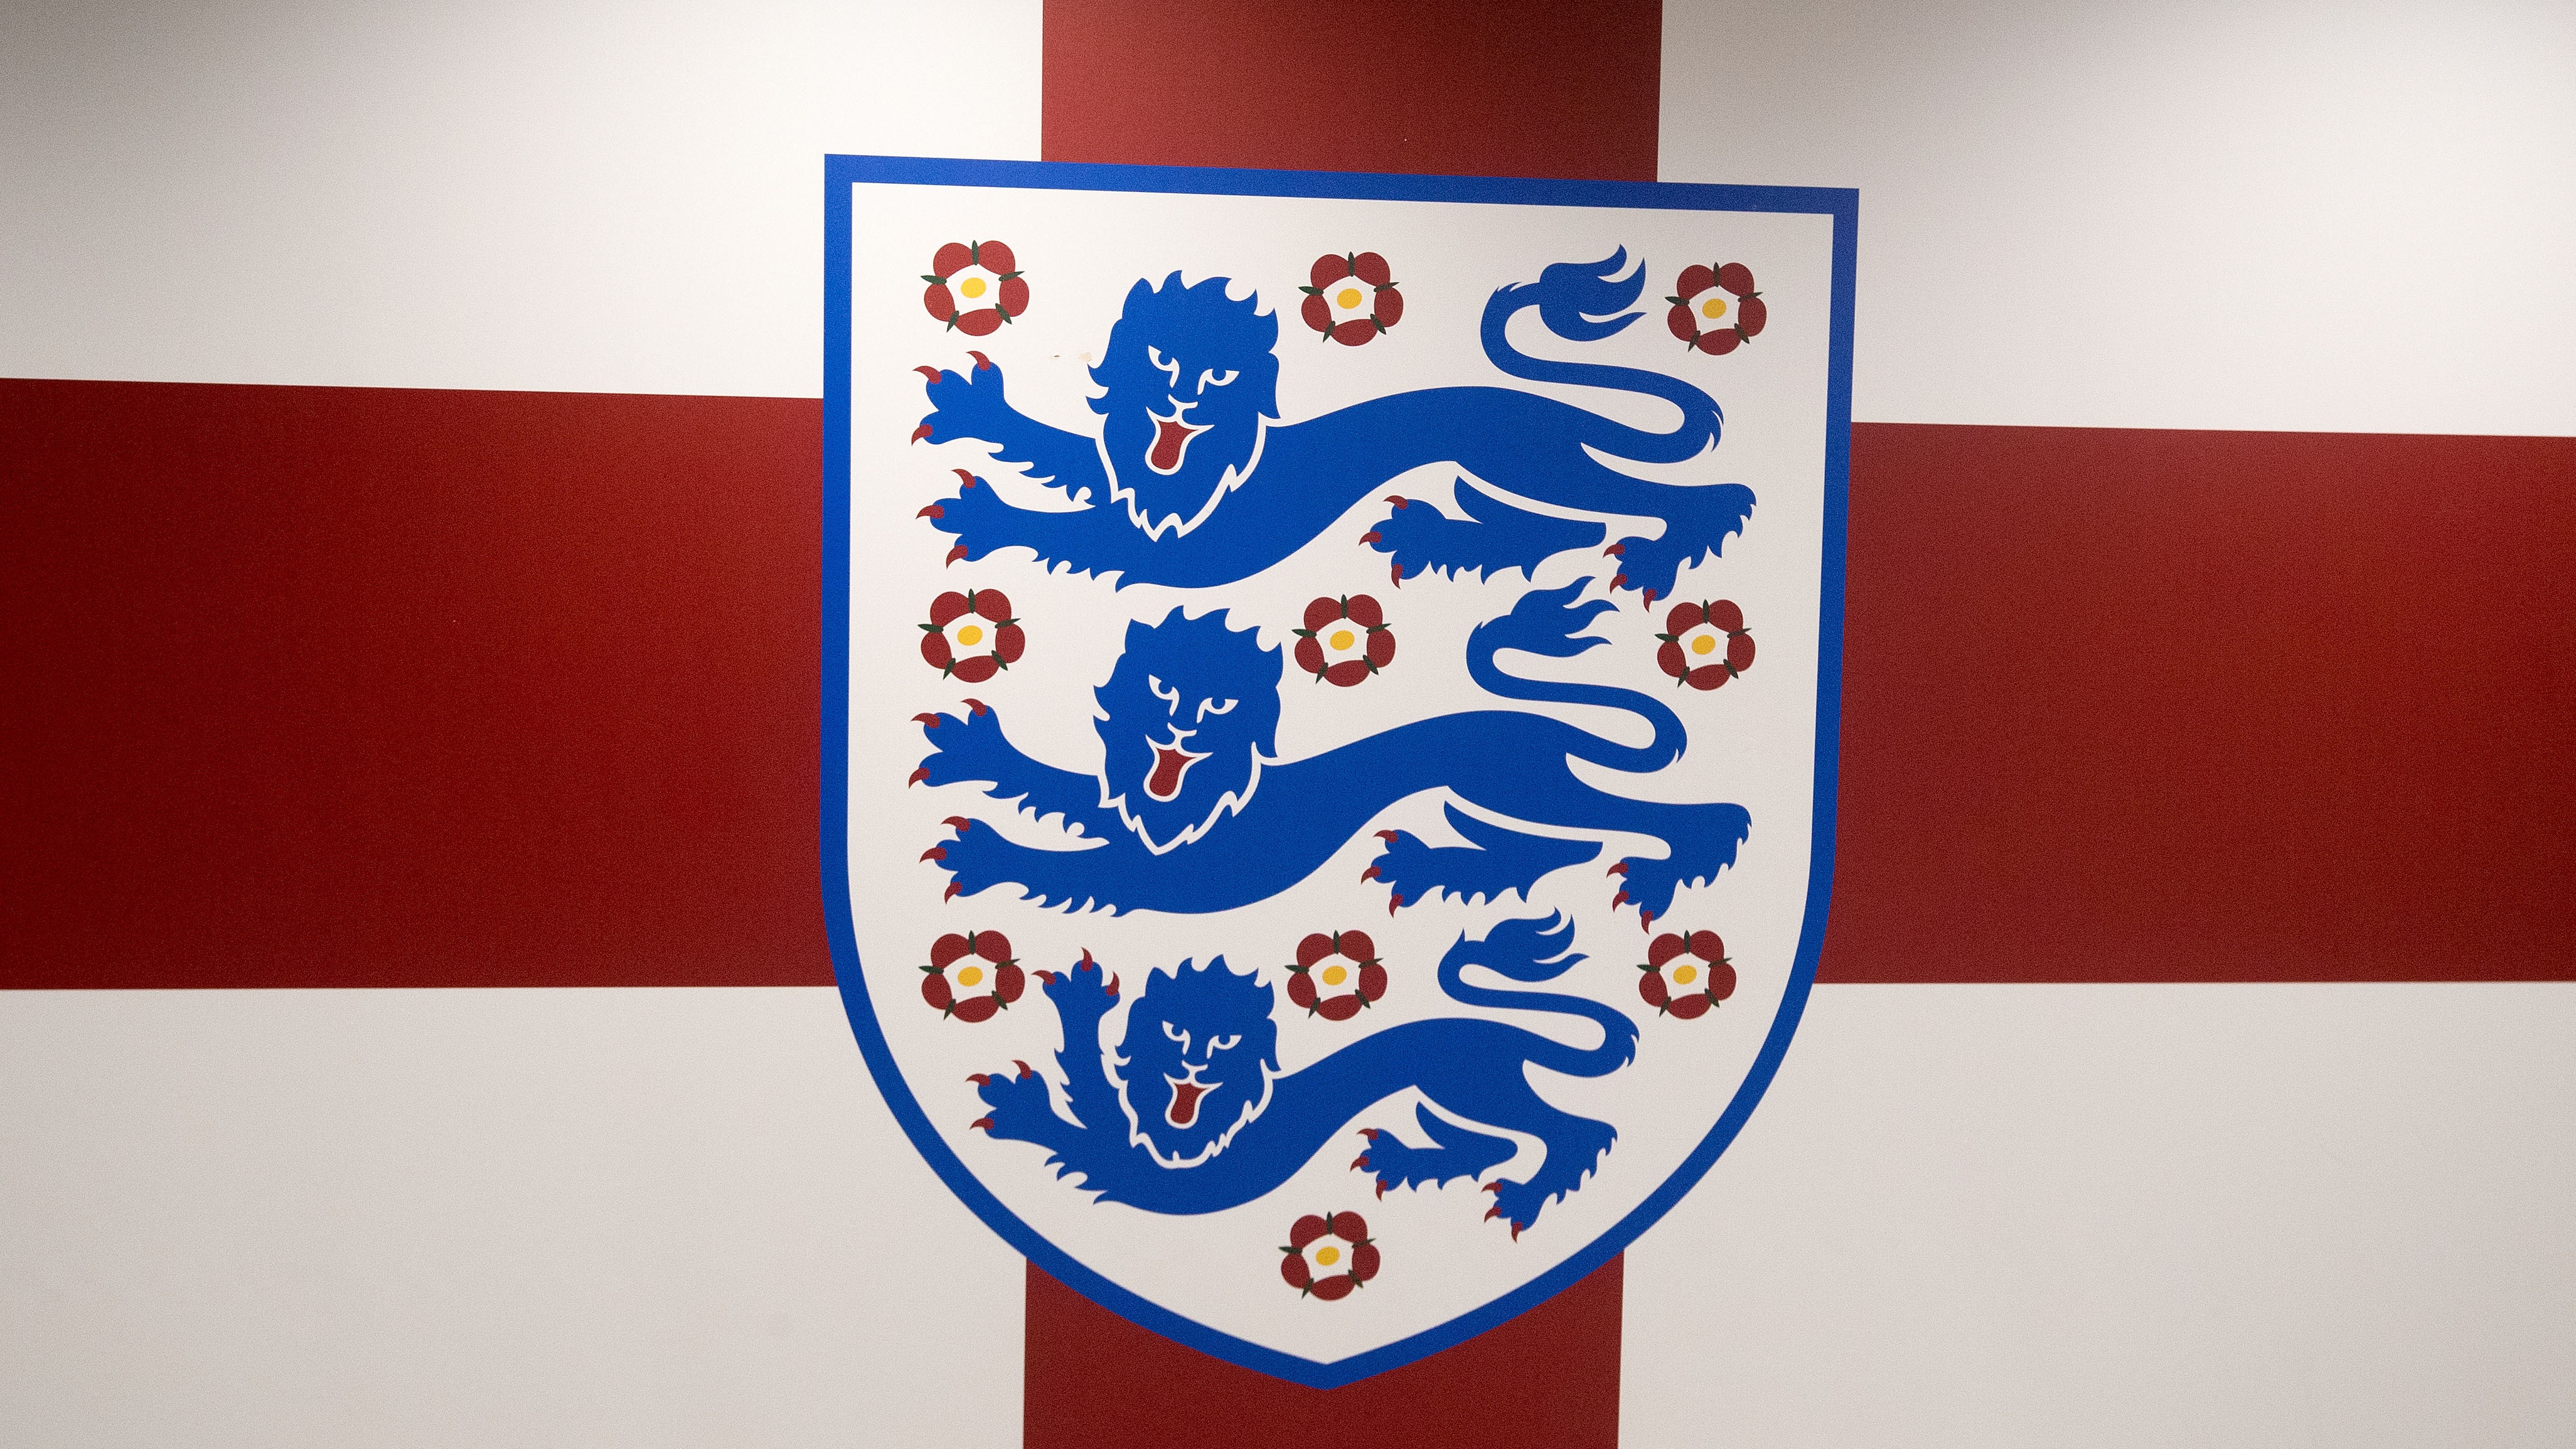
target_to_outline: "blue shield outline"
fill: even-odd
[[[820,812],[821,881],[836,978],[859,1047],[882,1094],[912,1143],[952,1192],[1019,1253],[1092,1301],[1177,1342],[1240,1366],[1321,1390],[1338,1387],[1438,1353],[1537,1306],[1619,1254],[1705,1176],[1761,1100],[1799,1024],[1821,949],[1831,888],[1841,675],[1858,192],[1851,189],[1387,175],[835,155],[825,157],[824,462]],[[864,183],[1810,214],[1832,218],[1830,318],[1812,846],[1804,918],[1782,1001],[1752,1066],[1707,1135],[1665,1182],[1609,1230],[1546,1273],[1446,1323],[1350,1357],[1323,1363],[1246,1341],[1159,1306],[1082,1265],[1017,1216],[975,1177],[934,1128],[897,1066],[862,983],[848,883],[849,751],[853,187]]]

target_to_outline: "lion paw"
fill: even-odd
[[[923,508],[917,516],[929,519],[934,528],[959,540],[949,553],[949,561],[981,559],[997,549],[1014,543],[1012,523],[1016,511],[983,479],[963,469],[954,469],[962,481],[958,494]]]
[[[997,443],[1007,411],[1002,370],[986,361],[964,373],[939,369],[925,384],[925,394],[934,411],[923,417],[913,438],[939,443],[968,439]],[[926,366],[915,370],[928,374],[934,371]]]
[[[986,1113],[972,1125],[980,1127],[996,1138],[1026,1141],[1043,1141],[1054,1118],[1047,1082],[1021,1062],[1014,1062],[1011,1069],[972,1076]]]
[[[1365,1170],[1374,1175],[1379,1196],[1392,1187],[1435,1186],[1458,1179],[1472,1179],[1512,1157],[1518,1149],[1510,1140],[1475,1132],[1445,1121],[1417,1104],[1416,1121],[1433,1146],[1414,1148],[1383,1128],[1363,1128],[1360,1133],[1369,1140],[1367,1150],[1353,1164],[1354,1170]]]
[[[923,724],[925,738],[933,747],[932,753],[922,759],[911,776],[911,782],[938,785],[973,782],[996,788],[1012,778],[1011,763],[1022,758],[1005,738],[996,712],[978,701],[967,700],[963,714],[925,714],[914,717]]]
[[[1060,1020],[1067,1023],[1086,1020],[1096,1023],[1114,1004],[1120,992],[1119,978],[1107,972],[1085,951],[1080,962],[1061,974],[1051,972],[1041,973],[1042,989],[1058,1011]],[[1079,1039],[1079,1033],[1069,1028],[1065,1034],[1068,1041]]]
[[[1752,493],[1738,484],[1667,489],[1676,506],[1667,513],[1663,533],[1654,539],[1631,537],[1619,539],[1606,551],[1620,558],[1620,571],[1612,586],[1640,591],[1650,608],[1655,599],[1672,596],[1679,569],[1717,557],[1727,537],[1741,531],[1755,503]]]

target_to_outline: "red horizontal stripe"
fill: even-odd
[[[8,474],[0,521],[8,828],[0,837],[0,984],[22,987],[826,982],[814,850],[819,408],[813,401],[0,382]],[[1860,426],[1855,437],[1838,874],[1824,974],[1834,981],[2576,979],[2563,920],[2576,862],[2576,568],[2576,440]]]
[[[2576,439],[1861,425],[1854,434],[1837,879],[1821,976],[1838,981],[2502,980],[2576,978],[2569,926],[2576,863]]]
[[[0,507],[8,826],[0,850],[0,986],[46,987],[790,984],[832,980],[816,890],[820,410],[814,401],[10,381],[0,385],[7,482]]]

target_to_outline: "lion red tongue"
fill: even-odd
[[[1155,799],[1170,800],[1180,791],[1183,775],[1197,757],[1175,749],[1156,747],[1157,762],[1146,784],[1147,793]]]
[[[1167,1119],[1175,1125],[1187,1126],[1194,1122],[1198,1101],[1207,1089],[1195,1083],[1173,1083],[1173,1096]]]
[[[1176,471],[1181,465],[1184,452],[1190,440],[1198,432],[1176,420],[1156,419],[1158,433],[1148,457],[1149,465],[1159,472],[1168,473]]]

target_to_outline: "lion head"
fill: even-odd
[[[1263,761],[1274,753],[1282,662],[1279,649],[1261,647],[1253,630],[1230,630],[1221,612],[1186,619],[1176,607],[1158,624],[1131,622],[1111,678],[1096,690],[1096,731],[1103,745],[1102,799],[1157,855],[1199,837],[1222,815],[1250,801]]]
[[[1203,968],[1184,963],[1170,974],[1153,972],[1129,1012],[1117,1059],[1119,1091],[1135,1135],[1166,1167],[1193,1166],[1218,1152],[1267,1105],[1278,1065],[1273,991],[1249,973],[1235,974],[1220,956]]]
[[[1261,446],[1265,421],[1277,418],[1277,317],[1259,311],[1257,296],[1234,301],[1225,294],[1230,279],[1216,277],[1184,288],[1176,271],[1158,288],[1136,281],[1110,334],[1104,360],[1090,371],[1093,382],[1105,391],[1089,405],[1105,417],[1104,442],[1112,473],[1112,497],[1125,503],[1132,521],[1155,538],[1172,529],[1184,535],[1205,519],[1223,495],[1251,472]]]

